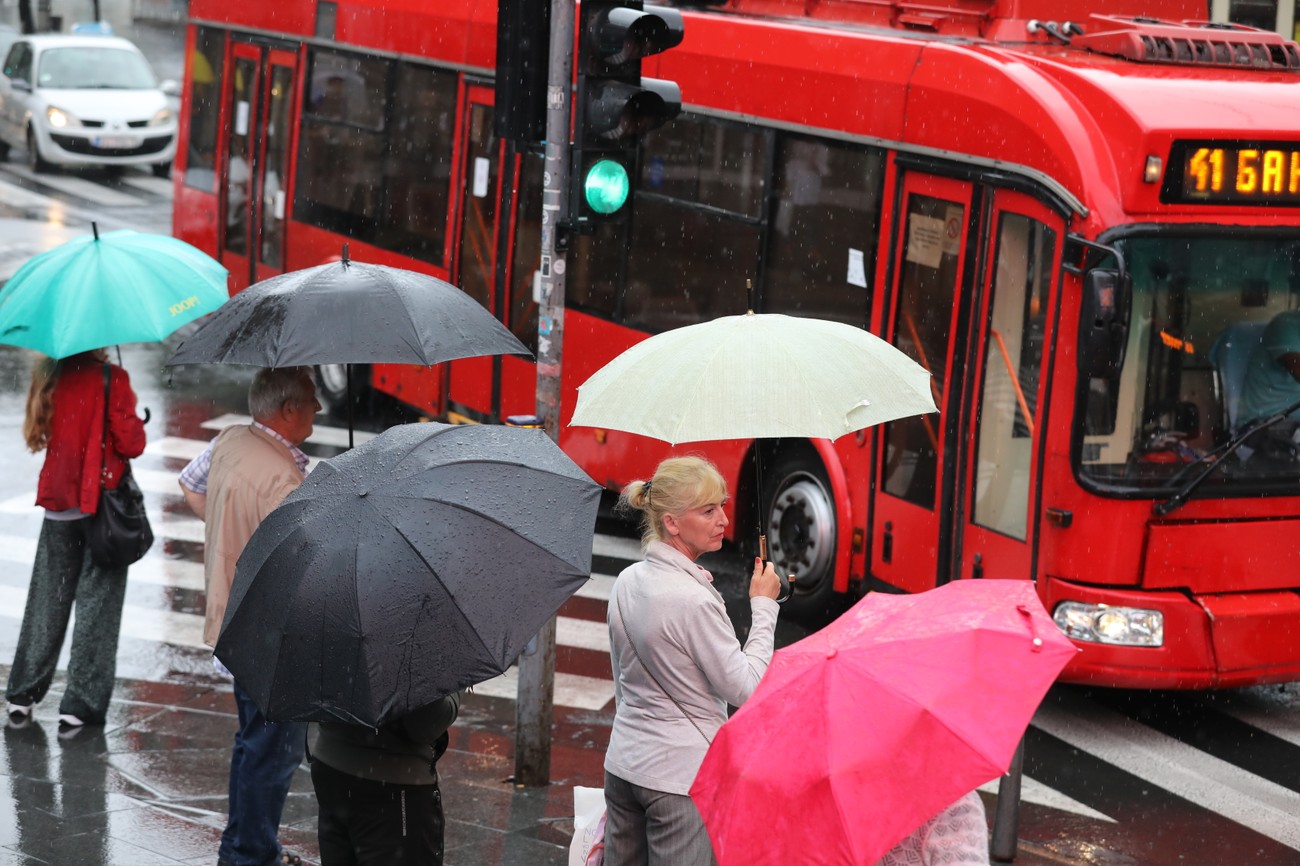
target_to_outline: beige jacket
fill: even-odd
[[[287,446],[255,428],[241,425],[227,428],[214,441],[211,466],[208,476],[205,518],[205,554],[206,608],[203,640],[209,646],[215,646],[223,620],[239,556],[261,521],[293,491],[304,479]]]
[[[662,542],[651,542],[642,561],[625,569],[616,581],[608,612],[616,703],[616,710],[604,769],[630,783],[666,793],[687,794],[712,739],[727,717],[727,704],[739,706],[754,692],[772,657],[778,604],[766,596],[750,599],[752,622],[748,639],[742,648],[725,610],[724,600],[711,583],[709,573],[676,549]],[[635,643],[635,654],[629,644],[628,637]]]

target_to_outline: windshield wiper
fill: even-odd
[[[1260,418],[1246,426],[1243,430],[1214,452],[1207,456],[1209,461],[1200,472],[1190,479],[1167,500],[1153,504],[1153,510],[1156,515],[1165,516],[1185,504],[1191,493],[1252,435],[1276,424],[1300,408],[1300,400],[1288,407],[1274,414]],[[1172,480],[1174,481],[1181,477],[1181,473]]]

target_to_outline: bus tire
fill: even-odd
[[[325,413],[338,416],[347,416],[347,373],[348,365],[343,364],[315,365],[314,372],[318,398]],[[354,364],[351,371],[354,408],[363,406],[369,392],[370,366],[362,364]]]
[[[831,621],[836,611],[834,585],[837,531],[837,518],[834,499],[826,470],[813,450],[806,446],[798,449],[783,449],[764,471],[762,502],[763,528],[767,537],[769,558],[779,567],[795,574],[794,591],[781,614],[805,625],[819,627]]]

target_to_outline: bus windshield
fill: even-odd
[[[1195,473],[1194,465],[1253,422],[1300,402],[1300,234],[1266,235],[1224,232],[1131,236],[1114,243],[1123,254],[1132,280],[1131,315],[1124,361],[1116,377],[1088,379],[1077,418],[1083,427],[1076,457],[1082,479],[1105,491],[1167,493]],[[1300,416],[1299,412],[1253,435],[1200,486],[1197,495],[1239,495],[1294,485],[1300,472]]]

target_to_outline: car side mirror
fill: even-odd
[[[164,95],[172,97],[178,97],[182,91],[179,84],[175,79],[167,79],[160,82],[159,89]]]
[[[22,79],[10,79],[12,89],[31,93],[32,89],[31,85],[26,81]]]
[[[1085,274],[1079,326],[1079,373],[1085,378],[1114,379],[1123,366],[1128,337],[1131,296],[1131,279],[1120,270],[1095,268]]]

